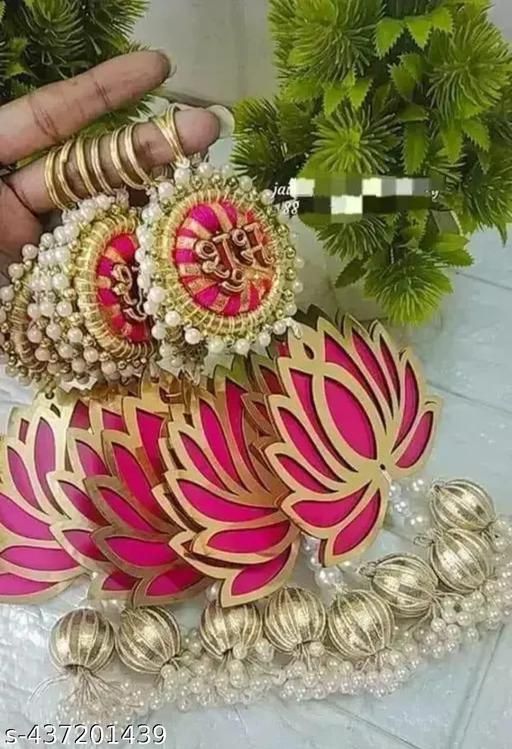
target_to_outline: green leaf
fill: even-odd
[[[430,18],[433,28],[450,34],[453,30],[453,16],[449,9],[445,7],[439,7],[430,12]]]
[[[393,64],[390,68],[391,77],[397,90],[402,97],[407,100],[411,99],[416,85],[415,81],[408,71],[403,66],[398,64]]]
[[[419,122],[424,121],[429,119],[429,113],[427,109],[423,106],[419,105],[415,103],[410,103],[399,113],[399,117],[400,121],[405,122]]]
[[[338,276],[336,280],[336,287],[340,288],[348,286],[358,281],[365,275],[366,269],[361,259],[357,258],[347,264]]]
[[[287,82],[282,91],[282,97],[287,101],[294,103],[301,103],[310,101],[316,99],[320,94],[320,90],[318,84],[314,79],[294,77]]]
[[[377,116],[383,113],[386,109],[390,108],[393,97],[396,98],[393,92],[393,87],[390,81],[389,81],[381,85],[376,89],[372,99],[372,109]]]
[[[489,129],[487,125],[482,120],[475,118],[476,119],[466,120],[461,123],[462,129],[472,142],[484,151],[488,152],[490,148],[491,143]]]
[[[401,55],[402,68],[403,66],[418,85],[423,77],[425,69],[425,64],[424,59],[420,54],[414,53]]]
[[[376,31],[376,47],[379,57],[384,57],[396,43],[406,29],[404,23],[401,19],[391,18],[384,18],[377,24]]]
[[[425,160],[429,145],[428,126],[422,122],[408,122],[405,127],[404,157],[406,172],[409,175],[414,175],[419,171]]]
[[[334,112],[344,99],[348,96],[356,81],[354,71],[350,71],[349,73],[341,82],[333,84],[327,85],[324,90],[324,110],[326,115],[329,116]]]
[[[441,127],[441,136],[448,156],[449,162],[453,164],[458,161],[462,151],[463,145],[463,133],[458,123],[446,125]]]
[[[466,248],[469,241],[468,237],[460,234],[440,234],[437,239],[433,244],[431,248],[445,265],[460,267],[470,267],[473,263],[473,258]]]
[[[429,39],[433,26],[432,20],[425,16],[412,16],[405,19],[409,32],[418,46],[424,49]]]
[[[4,0],[0,0],[0,24],[3,19],[5,13],[6,7],[5,1]]]
[[[364,102],[373,84],[373,79],[369,78],[364,78],[358,80],[349,92],[348,97],[351,103],[356,110],[359,109]]]

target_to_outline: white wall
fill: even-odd
[[[246,95],[264,95],[271,92],[275,83],[272,61],[271,42],[267,27],[267,0],[152,0],[149,12],[137,29],[138,38],[150,45],[165,50],[177,62],[178,72],[170,84],[171,90],[202,96],[227,103],[231,103]],[[512,0],[496,0],[493,15],[508,35],[512,38]]]

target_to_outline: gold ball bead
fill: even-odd
[[[50,637],[50,654],[56,665],[64,669],[82,667],[94,672],[101,670],[109,663],[113,656],[115,648],[115,634],[112,625],[101,613],[93,609],[78,609],[69,613],[60,619],[53,628]]]
[[[200,634],[203,645],[207,652],[217,658],[221,658],[236,647],[242,652],[248,652],[256,643],[260,639],[262,631],[262,621],[258,608],[253,604],[246,604],[230,608],[223,608],[217,600],[207,606],[202,615],[200,627]]]
[[[283,589],[272,595],[266,606],[264,614],[264,633],[268,640],[281,652],[291,653],[300,645],[323,640],[327,621],[327,613],[324,605],[320,599],[310,591],[299,588],[288,587]]]
[[[367,565],[361,572],[370,578],[372,590],[391,606],[395,614],[403,618],[413,618],[420,617],[428,611],[434,601],[437,592],[438,580],[432,569],[420,556],[410,554],[390,555],[376,562]]]
[[[395,622],[391,607],[373,592],[361,590],[355,590],[339,596],[332,604],[328,614],[328,630],[330,638],[337,651],[344,657],[351,660],[357,660],[374,656],[391,645],[393,637]]]
[[[488,541],[475,533],[459,529],[449,529],[440,535],[433,543],[430,550],[430,563],[434,571],[447,589],[463,594],[469,593],[479,588],[489,578],[493,571],[493,551]]]
[[[473,482],[462,479],[457,479],[451,481],[435,483],[430,492],[430,508],[435,524],[442,529],[457,528],[469,531],[483,531],[496,520],[496,513],[493,501],[489,494],[481,487]]]
[[[133,609],[126,609],[122,612],[120,625],[116,637],[116,648],[120,659],[131,670],[142,673],[158,674],[162,668],[181,652],[181,636],[178,624],[173,614],[164,608],[147,606]]]

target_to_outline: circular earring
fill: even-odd
[[[292,318],[296,311],[295,296],[303,289],[296,273],[301,264],[292,241],[286,212],[279,212],[273,205],[273,194],[269,189],[258,193],[249,177],[235,177],[229,165],[218,170],[206,161],[193,166],[180,147],[172,108],[158,124],[177,155],[173,180],[164,180],[149,190],[150,203],[142,212],[142,224],[137,233],[140,245],[137,255],[140,260],[140,283],[146,303],[145,310],[155,320],[151,335],[159,344],[160,357],[171,370],[196,374],[207,354],[235,353],[246,355],[253,345],[268,347],[273,335],[281,335],[294,324]]]

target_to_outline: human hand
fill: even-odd
[[[169,76],[170,66],[167,57],[159,52],[142,51],[121,56],[100,65],[72,79],[47,86],[29,95],[13,101],[0,107],[0,165],[12,164],[65,141],[106,113],[131,105],[161,84]],[[45,159],[40,158],[0,180],[0,265],[4,266],[16,260],[22,246],[28,243],[37,243],[43,230],[42,217],[54,208],[46,187],[44,175]],[[187,110],[176,113],[176,122],[184,152],[188,154],[206,150],[219,136],[219,122],[212,113],[201,110]],[[144,169],[149,170],[168,163],[170,158],[169,146],[157,127],[150,122],[138,125],[133,136],[137,156]],[[111,186],[122,185],[106,152],[102,151],[103,166]],[[71,182],[79,193],[82,186],[75,163],[70,163],[67,168]]]

